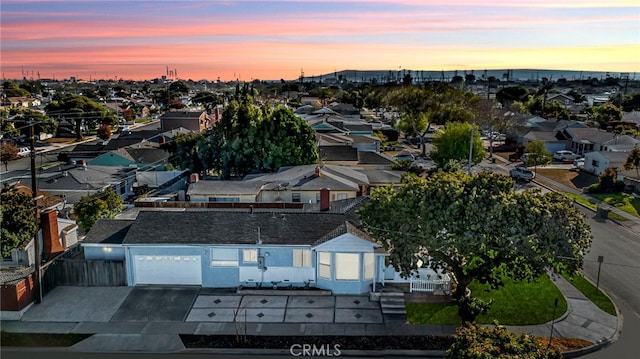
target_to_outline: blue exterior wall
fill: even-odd
[[[280,281],[279,286],[291,286],[300,287],[308,285],[300,276],[316,281],[310,285],[323,289],[330,290],[338,294],[359,294],[369,292],[374,279],[380,283],[385,257],[374,255],[374,278],[364,280],[364,253],[373,253],[373,244],[368,251],[358,252],[350,250],[331,252],[331,279],[319,278],[317,268],[318,254],[316,250],[312,250],[311,257],[311,267],[301,268],[293,267],[293,249],[312,249],[308,246],[277,246],[255,245],[233,246],[187,245],[126,245],[127,276],[128,283],[134,284],[135,269],[132,257],[136,255],[171,256],[199,256],[201,260],[202,280],[202,287],[233,288],[240,285],[252,287],[260,285],[266,287],[274,285],[264,278],[282,273],[285,277],[289,275],[297,280],[287,281]],[[358,253],[360,259],[359,280],[335,280],[335,274],[336,266],[335,253]],[[212,265],[213,252],[217,249],[233,249],[237,251],[238,266],[216,266]],[[258,256],[264,257],[264,263],[267,268],[266,272],[260,272],[257,262],[244,262],[243,249],[258,249]],[[258,279],[251,282],[241,282],[241,268],[246,268],[245,272]],[[90,248],[90,253],[97,258],[102,251],[101,247]],[[334,250],[341,243],[338,241],[325,248]],[[121,258],[125,257],[124,247],[120,253]],[[115,256],[115,251],[111,251],[110,255]],[[343,239],[345,246],[349,240]],[[102,255],[102,259],[112,259]]]

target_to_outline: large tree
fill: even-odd
[[[273,108],[267,107],[259,108],[253,104],[249,95],[239,101],[232,101],[226,108],[220,121],[213,127],[201,134],[191,134],[176,136],[174,140],[172,163],[178,167],[196,172],[211,169],[224,178],[241,177],[253,171],[275,171],[282,166],[291,166],[316,163],[318,156],[315,134],[310,126],[303,120],[299,118],[290,110],[283,107]]]
[[[478,164],[485,156],[486,152],[477,126],[467,123],[453,122],[446,125],[444,131],[438,133],[433,140],[434,149],[431,153],[431,157],[439,167],[443,167],[448,162],[452,160],[459,161],[468,161],[470,148],[472,146],[472,157],[471,155],[472,164]],[[473,130],[473,145],[469,146],[472,138],[472,128]]]
[[[552,154],[546,149],[545,142],[540,140],[530,142],[525,148],[525,153],[528,153],[525,163],[528,167],[533,167],[537,170],[537,166],[542,166],[550,164],[552,161]]]
[[[628,170],[635,169],[636,173],[636,177],[640,177],[639,168],[640,170],[640,149],[636,144],[629,153],[626,159],[623,164],[625,170]]]
[[[35,211],[33,198],[27,194],[19,191],[13,186],[6,186],[1,190],[0,197],[0,238],[1,254],[3,258],[8,257],[12,249],[17,248],[23,245],[33,238],[37,230],[35,218]]]
[[[474,177],[462,172],[451,173],[440,171],[426,178],[406,176],[402,188],[383,187],[374,191],[369,202],[359,212],[365,228],[383,243],[385,248],[390,252],[390,260],[396,270],[407,278],[421,264],[447,269],[455,275],[457,282],[454,298],[462,298],[472,280],[489,284],[494,287],[501,285],[504,277],[516,280],[535,279],[551,267],[574,272],[582,266],[584,256],[591,243],[590,229],[583,216],[568,198],[555,192],[547,193],[532,190],[516,193],[513,189],[513,180],[502,174],[483,172]]]
[[[113,218],[122,211],[123,206],[123,202],[121,198],[112,187],[108,187],[108,188],[83,197],[73,205],[73,210],[76,216],[78,224],[84,231],[88,231],[99,218]]]

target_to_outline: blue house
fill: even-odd
[[[331,203],[332,208],[324,211],[271,212],[256,209],[242,211],[202,210],[168,211],[140,211],[135,220],[117,220],[101,219],[92,228],[83,242],[85,258],[89,260],[120,260],[125,261],[128,285],[193,285],[216,288],[245,287],[315,287],[341,294],[353,294],[368,293],[375,284],[399,277],[385,263],[386,253],[378,242],[358,228],[359,220],[355,210],[363,198],[357,198]]]

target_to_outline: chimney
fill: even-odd
[[[190,179],[190,183],[197,183],[199,180],[199,174],[197,173],[193,173],[192,175],[191,173]]]
[[[320,211],[326,211],[330,209],[330,189],[328,188],[322,188],[320,191]]]
[[[315,171],[315,175],[318,177],[322,176],[321,175],[321,170],[320,166],[316,166]]]
[[[48,210],[41,213],[41,222],[43,246],[42,249],[43,259],[49,259],[58,254],[64,252],[64,249],[61,244],[59,239],[59,235],[57,215],[57,211],[53,210]]]

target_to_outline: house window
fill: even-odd
[[[240,202],[240,199],[237,197],[210,197],[208,198],[209,202],[226,203],[235,203]]]
[[[592,166],[595,167],[599,167],[599,161],[595,160],[592,160]]]
[[[300,193],[292,193],[292,202],[297,203],[299,203],[301,201],[301,197]]]
[[[337,195],[337,199],[340,200],[348,199],[347,198],[347,194],[345,193],[340,193]]]
[[[316,199],[316,203],[320,203],[320,193],[316,193],[315,197]]]
[[[257,257],[258,257],[257,249],[244,249],[243,252],[243,262],[248,263],[257,263],[258,259]]]
[[[329,252],[319,252],[318,255],[318,273],[319,277],[329,279],[331,279],[331,253]]]
[[[374,253],[365,253],[364,256],[364,280],[373,279],[374,275]]]
[[[299,249],[294,249],[293,252],[293,266],[296,267],[311,267],[311,250]]]
[[[212,259],[211,264],[213,266],[238,266],[238,249],[234,249],[216,248],[211,250],[211,255]]]
[[[360,280],[360,253],[335,253],[336,259],[335,258],[336,265],[336,272],[335,276],[337,280]]]

